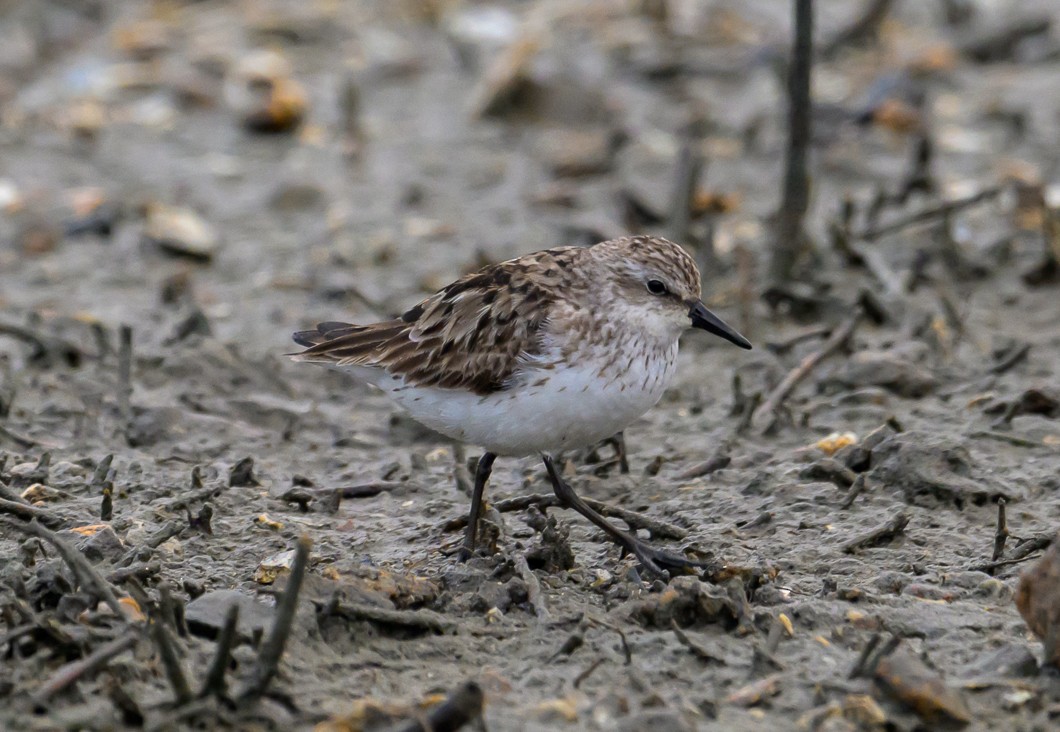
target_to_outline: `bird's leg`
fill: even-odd
[[[615,456],[619,463],[620,474],[628,474],[630,471],[628,460],[628,455],[624,436],[624,432],[619,432],[604,441],[614,446]]]
[[[475,548],[478,525],[481,515],[484,490],[490,476],[496,455],[492,453],[487,452],[482,455],[477,465],[471,503],[463,545],[460,550],[459,557],[460,561],[467,561],[472,555]]]
[[[547,455],[542,456],[556,496],[565,506],[578,512],[603,531],[614,541],[627,551],[635,555],[647,572],[663,577],[665,570],[677,570],[682,571],[689,568],[706,568],[712,565],[665,552],[654,548],[639,539],[634,535],[615,526],[584,502],[560,476],[551,457]]]

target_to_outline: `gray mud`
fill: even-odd
[[[668,21],[607,3],[503,3],[487,34],[463,28],[459,3],[33,2],[0,7],[0,481],[35,509],[4,507],[0,548],[0,727],[5,729],[276,728],[374,729],[471,679],[484,690],[490,730],[930,729],[966,718],[972,729],[1048,729],[1060,724],[1060,687],[1012,602],[1018,574],[1060,525],[1060,287],[1043,262],[1043,198],[1056,208],[1060,133],[1060,12],[1048,2],[899,3],[873,43],[842,48],[817,64],[811,283],[760,297],[784,149],[784,92],[776,73],[791,34],[787,3],[673,3]],[[684,539],[654,539],[674,551],[684,547],[725,565],[717,585],[687,577],[652,584],[579,516],[559,509],[494,513],[496,549],[461,565],[451,555],[461,533],[442,529],[469,504],[454,478],[474,456],[417,427],[381,397],[335,373],[287,361],[291,332],[322,320],[373,321],[399,312],[472,267],[548,246],[596,241],[629,231],[671,233],[666,218],[684,131],[694,113],[704,119],[698,213],[686,238],[706,263],[707,302],[757,344],[748,354],[697,332],[684,339],[678,379],[659,405],[625,432],[631,472],[622,475],[606,447],[565,463],[577,491],[684,529]],[[227,683],[237,689],[250,680],[286,574],[266,561],[309,536],[313,548],[288,644],[268,696],[253,708],[177,705],[152,635],[45,700],[40,689],[56,670],[145,625],[134,610],[129,631],[22,521],[32,513],[75,545],[125,601],[160,622],[164,586],[190,628],[171,634],[194,693],[207,673],[229,590],[241,592],[243,609]],[[299,128],[262,135],[242,125],[247,83],[235,70],[258,48],[278,49],[307,98]],[[919,716],[855,664],[875,635],[917,659],[948,684],[956,703],[930,696],[941,717]],[[849,341],[810,373],[775,414],[746,413],[824,340],[816,336],[776,349],[797,334],[840,325],[867,290],[881,303],[883,319],[859,321]],[[509,107],[476,118],[489,59],[530,27],[539,46]],[[550,491],[539,460],[499,459],[492,478],[493,501]],[[863,241],[874,199],[879,226],[1001,184],[1003,192],[943,217]],[[922,128],[932,142],[929,182],[900,202],[883,201],[907,182]],[[901,279],[895,292],[834,245],[844,236]],[[817,37],[830,39],[856,15],[852,3],[821,3]],[[132,326],[131,393],[123,395],[120,325]],[[1004,497],[1010,538],[993,565],[997,501]],[[1052,29],[1002,42],[1022,18],[1043,19]],[[858,440],[829,457],[816,443],[836,432]],[[943,6],[974,8],[964,24],[948,25]],[[709,474],[692,468],[721,454],[732,459]],[[206,224],[166,221],[158,206]],[[839,217],[845,197],[856,204],[849,226]]]

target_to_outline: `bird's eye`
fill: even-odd
[[[668,289],[664,283],[655,279],[647,281],[647,287],[650,293],[654,295],[660,296],[668,294]]]

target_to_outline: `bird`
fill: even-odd
[[[322,364],[342,371],[378,389],[423,425],[453,440],[481,447],[485,451],[477,465],[467,526],[459,554],[464,561],[473,555],[485,489],[497,457],[540,456],[560,505],[580,513],[654,575],[691,571],[703,563],[653,547],[633,534],[614,525],[583,501],[557,471],[556,457],[564,451],[591,446],[622,431],[659,401],[676,372],[679,337],[690,328],[702,330],[749,350],[751,343],[703,305],[700,273],[692,257],[678,245],[664,238],[640,235],[613,239],[588,246],[558,246],[490,265],[458,279],[393,319],[364,325],[330,321],[293,334],[293,340],[306,349],[290,355],[295,361]]]

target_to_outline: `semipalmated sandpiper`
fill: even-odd
[[[294,334],[294,341],[308,348],[292,358],[332,366],[382,390],[421,423],[453,439],[486,449],[479,462],[462,553],[465,558],[473,552],[485,485],[497,456],[541,455],[559,502],[585,516],[653,573],[699,566],[699,562],[655,549],[630,533],[615,526],[581,500],[559,474],[552,457],[563,450],[590,446],[620,431],[657,403],[674,376],[680,335],[689,327],[706,330],[746,349],[752,345],[702,304],[699,272],[692,258],[676,244],[661,238],[638,236],[605,241],[590,247],[557,247],[489,266],[461,278],[392,320],[367,325],[328,322]]]

